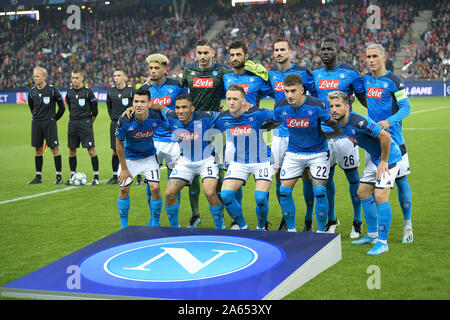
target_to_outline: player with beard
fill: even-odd
[[[361,181],[358,190],[358,196],[361,200],[368,231],[367,235],[360,239],[351,242],[356,245],[375,244],[366,254],[373,255],[378,255],[390,250],[387,243],[392,217],[392,209],[389,200],[390,191],[394,186],[402,157],[400,149],[388,131],[371,119],[350,111],[351,108],[347,94],[341,91],[333,91],[328,94],[329,105],[332,115],[347,138],[354,143],[359,145],[367,152],[366,165],[361,177]]]
[[[221,101],[224,95],[224,88],[223,75],[232,71],[228,66],[218,64],[214,61],[215,51],[211,42],[205,39],[201,39],[196,42],[195,52],[197,63],[188,65],[183,72],[181,83],[189,89],[189,93],[193,101],[193,105],[196,111],[214,111],[219,112],[221,108]],[[193,179],[189,187],[189,196],[192,213],[188,228],[196,228],[201,222],[199,210],[199,197],[201,191],[199,177],[197,174]],[[217,191],[220,196],[221,181],[223,181],[224,169],[219,170],[219,182],[217,187]]]

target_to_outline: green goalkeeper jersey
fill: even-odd
[[[201,69],[195,64],[188,65],[184,70],[182,80],[183,85],[189,88],[190,92],[196,111],[220,111],[221,100],[224,95],[224,85],[223,76],[225,73],[232,72],[232,69],[224,65],[213,63],[211,67],[205,70]]]

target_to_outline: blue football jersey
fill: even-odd
[[[149,116],[143,123],[139,122],[134,116],[131,119],[126,116],[121,116],[117,123],[115,135],[119,140],[124,141],[125,157],[127,159],[142,159],[156,154],[156,150],[154,146],[153,137],[158,127],[166,125],[164,119],[160,113],[155,111],[149,110]]]
[[[214,154],[214,146],[211,141],[211,137],[222,133],[220,131],[214,128],[214,126],[218,116],[218,112],[206,111],[194,111],[192,115],[192,119],[189,123],[184,124],[177,118],[176,113],[168,108],[164,108],[162,112],[163,117],[167,120],[168,125],[171,129],[171,142],[178,142],[181,150],[181,154],[192,161],[200,161],[206,159]]]
[[[305,89],[313,96],[317,95],[311,71],[308,68],[292,64],[290,68],[285,71],[280,70],[276,67],[272,68],[269,72],[269,81],[271,85],[273,91],[273,95],[275,100],[275,104],[285,99],[284,88],[284,78],[288,75],[294,73],[300,75]],[[277,128],[273,130],[273,135],[278,136],[284,137],[289,136],[287,128],[285,122]]]
[[[216,128],[222,131],[226,131],[228,141],[232,141],[235,148],[234,161],[240,163],[261,163],[273,160],[272,159],[271,150],[264,140],[264,134],[266,130],[262,128],[263,123],[273,119],[273,110],[263,109],[254,106],[242,114],[238,118],[234,118],[228,110],[220,113],[216,123]]]
[[[350,96],[355,93],[356,94],[364,93],[365,90],[361,76],[352,66],[340,62],[335,68],[328,70],[323,66],[312,71],[312,73],[314,80],[314,84],[317,91],[317,97],[325,103],[327,107],[329,107],[329,103],[327,99],[328,93],[334,91],[338,90],[343,92]],[[324,124],[322,126],[326,132],[332,132],[333,130]]]
[[[151,84],[153,85],[144,84],[142,87],[149,90],[151,94],[151,100],[152,104],[156,104],[163,105],[173,110],[175,109],[175,103],[176,99],[179,95],[187,93],[187,88],[184,87],[180,81],[174,80],[167,77],[164,82],[160,85]],[[157,129],[154,137],[154,141],[171,142],[171,132],[165,129],[163,125]]]
[[[294,108],[288,104],[286,99],[281,101],[275,106],[274,115],[274,121],[279,122],[284,122],[288,129],[289,135],[288,152],[299,153],[316,153],[328,151],[328,144],[321,129],[321,122],[327,121],[331,118],[329,110],[321,100],[311,96],[306,96],[304,102],[298,108]]]
[[[363,79],[364,86],[366,91],[367,99],[368,116],[376,122],[387,120],[390,124],[389,131],[393,139],[399,146],[405,144],[402,131],[402,120],[411,113],[411,108],[409,100],[406,93],[403,80],[388,70],[385,75],[377,78],[370,74],[366,74]]]
[[[260,100],[261,99],[272,95],[272,89],[268,81],[265,81],[261,78],[250,72],[246,71],[241,74],[236,74],[233,72],[228,73],[223,75],[223,78],[225,91],[227,91],[230,85],[238,85],[244,88],[246,99],[246,101],[250,103],[254,106],[259,106]]]
[[[379,140],[377,138],[382,129],[378,124],[369,118],[350,111],[349,117],[345,126],[339,125],[342,129],[346,137],[352,141],[355,144],[363,148],[370,154],[372,162],[378,165],[381,159],[381,148]],[[389,165],[393,164],[401,160],[402,157],[400,149],[393,139],[391,138],[390,152],[388,162]]]

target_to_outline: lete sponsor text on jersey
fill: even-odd
[[[152,130],[148,130],[146,131],[141,131],[133,132],[132,135],[135,138],[139,139],[143,139],[152,138],[154,133],[154,131]]]
[[[198,132],[194,132],[178,131],[177,134],[178,140],[183,141],[199,141],[199,134]]]
[[[369,87],[367,90],[367,97],[372,98],[381,99],[382,97],[383,90],[384,89],[380,88]]]
[[[287,125],[288,127],[293,128],[309,128],[309,119],[307,118],[302,118],[298,119],[294,118],[288,118],[286,119]]]
[[[171,97],[169,96],[163,96],[165,97],[160,97],[151,99],[152,104],[162,105],[167,106],[171,104]]]
[[[211,78],[194,78],[193,81],[193,87],[196,88],[213,88],[213,79]]]
[[[335,79],[324,79],[319,81],[319,90],[338,90],[339,84],[339,80]]]
[[[252,129],[250,125],[245,125],[243,126],[231,127],[230,130],[231,135],[234,136],[247,136],[252,134]]]

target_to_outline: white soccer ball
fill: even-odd
[[[85,174],[81,172],[76,172],[71,178],[72,184],[77,186],[81,186],[86,184],[87,182],[87,178],[86,174]]]

